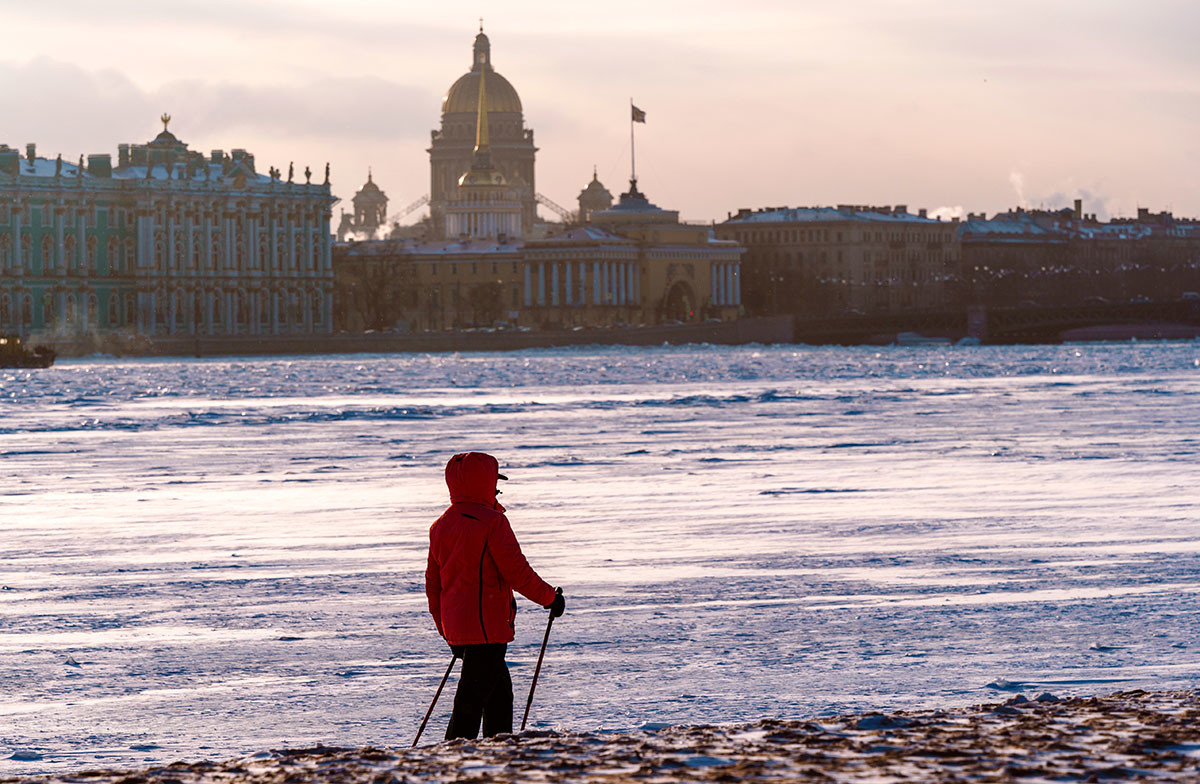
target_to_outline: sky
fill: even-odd
[[[396,214],[429,192],[428,134],[440,124],[440,98],[471,63],[471,47],[482,15],[496,69],[517,88],[538,147],[536,190],[570,210],[595,169],[614,196],[629,184],[629,99],[647,112],[647,124],[636,126],[639,187],[652,201],[691,220],[721,220],[741,207],[898,203],[948,215],[1068,205],[1076,198],[1102,217],[1133,214],[1140,207],[1200,217],[1200,4],[1193,0],[843,0],[720,0],[606,0],[602,3],[524,1],[292,0],[0,0],[6,34],[0,50],[0,142],[70,159],[154,138],[163,112],[172,114],[171,130],[195,150],[248,148],[260,169],[332,165],[332,186],[344,209],[371,169]]]

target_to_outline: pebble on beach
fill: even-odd
[[[478,741],[450,741],[412,749],[343,749],[323,747],[272,751],[233,761],[180,763],[141,771],[94,771],[0,781],[29,783],[80,782],[136,784],[221,782],[251,784],[321,782],[356,782],[421,784],[452,781],[527,782],[709,781],[714,782],[870,782],[915,781],[927,782],[1200,781],[1200,695],[1193,691],[1152,693],[1133,691],[1101,697],[1059,699],[1045,692],[1032,699],[1019,694],[1002,704],[979,705],[966,710],[875,713],[824,719],[819,723],[770,719],[743,725],[676,727],[619,734],[564,733],[535,731]]]

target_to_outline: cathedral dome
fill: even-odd
[[[519,113],[523,110],[516,89],[500,74],[493,70],[490,59],[490,42],[485,34],[480,32],[475,39],[472,69],[455,81],[443,98],[442,111],[443,115],[453,113],[475,113],[478,103],[480,73],[484,70],[488,71],[485,86],[487,107],[490,112],[506,112]]]

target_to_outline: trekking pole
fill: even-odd
[[[523,717],[520,731],[524,732],[532,702],[549,637],[554,618],[552,613],[549,618],[541,648]],[[555,593],[562,595],[562,588],[558,588]]]
[[[432,713],[458,657],[455,653],[442,679],[431,703],[421,723],[415,738],[410,747],[415,748],[421,736]]]

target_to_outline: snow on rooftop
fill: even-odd
[[[232,183],[236,171],[224,174],[222,164],[207,162],[189,169],[182,163],[175,163],[168,174],[168,168],[162,164],[153,165],[148,177],[146,165],[131,165],[112,169],[111,177],[99,177],[89,172],[86,165],[81,169],[78,163],[48,158],[36,157],[32,160],[21,156],[19,163],[21,176],[51,179],[77,179],[100,180],[109,179],[123,181],[152,180],[162,182],[170,180],[195,183],[214,182]],[[273,180],[269,175],[255,172],[246,174],[247,184],[268,185],[274,182],[282,185],[324,187],[318,183],[287,183],[282,180]]]

